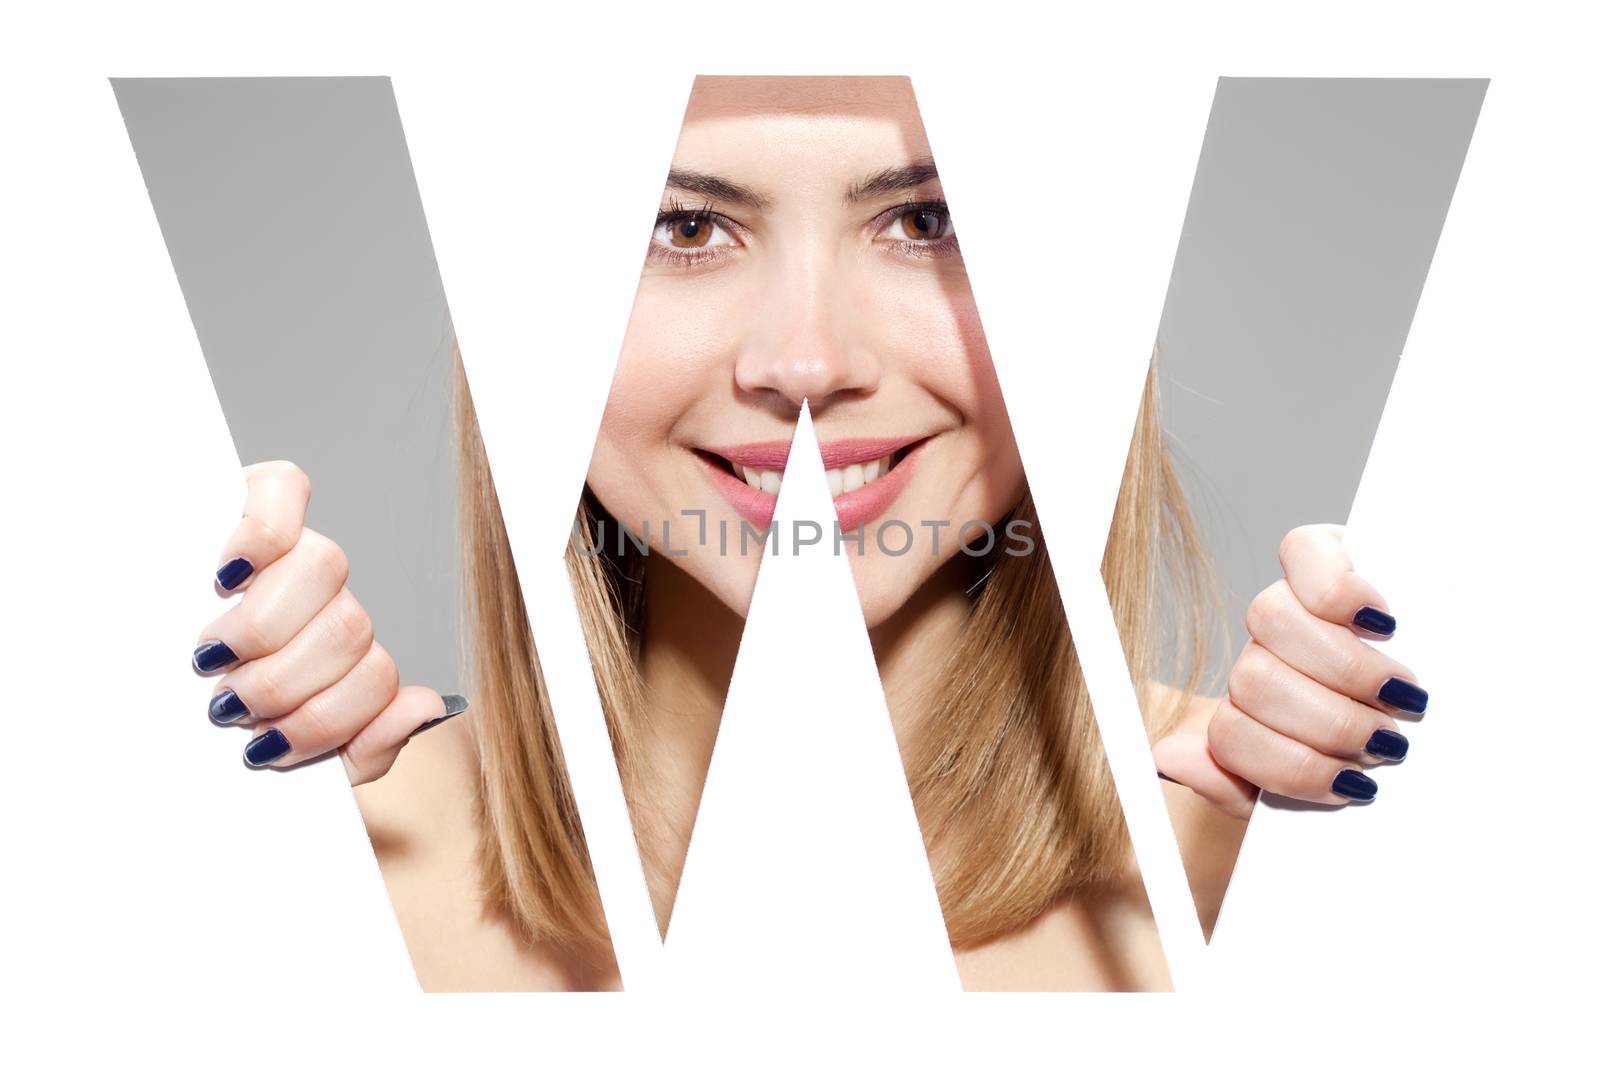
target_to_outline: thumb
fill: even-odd
[[[1188,788],[1231,816],[1242,819],[1248,818],[1258,791],[1255,785],[1223,769],[1211,755],[1205,734],[1198,732],[1178,732],[1163,738],[1151,748],[1158,773]]]

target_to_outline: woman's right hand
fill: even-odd
[[[465,709],[466,701],[419,686],[400,686],[397,668],[387,651],[374,640],[372,621],[345,583],[349,569],[345,554],[335,542],[303,525],[312,483],[294,463],[273,460],[244,467],[248,495],[241,520],[221,555],[216,584],[227,594],[241,593],[238,603],[201,630],[193,656],[195,668],[206,675],[224,670],[209,704],[212,721],[250,726],[254,733],[243,754],[249,766],[289,767],[338,750],[354,785],[386,774],[410,736]]]

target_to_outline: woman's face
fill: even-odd
[[[847,532],[864,524],[863,549],[844,541],[868,626],[889,618],[934,571],[958,552],[957,531],[970,519],[996,526],[1024,492],[1022,468],[909,82],[899,78],[701,78],[696,83],[665,190],[587,481],[605,508],[636,535],[647,521],[651,552],[661,557],[666,519],[674,562],[742,616],[748,606],[762,552],[755,540],[741,540],[741,524],[767,528],[801,402],[808,401],[840,523]],[[896,519],[911,531],[909,551],[904,529],[878,529]]]

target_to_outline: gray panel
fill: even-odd
[[[1281,576],[1275,550],[1284,533],[1301,523],[1346,521],[1487,87],[1486,79],[1222,79],[1214,101],[1158,336],[1164,428],[1229,600],[1227,622],[1235,654],[1245,640],[1244,607],[1255,594]],[[1219,647],[1213,666],[1222,668],[1232,657]]]
[[[118,79],[113,84],[241,461],[290,458],[308,471],[315,486],[307,523],[343,545],[351,561],[350,587],[370,612],[378,639],[392,654],[406,683],[459,692],[459,585],[454,466],[449,414],[450,330],[446,305],[388,78],[230,78],[222,79]],[[194,564],[202,577],[214,561],[203,558]]]

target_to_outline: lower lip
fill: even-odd
[[[926,439],[911,447],[893,468],[872,482],[833,498],[838,522],[842,530],[851,531],[882,516],[892,505],[911,478],[916,461],[925,443]],[[778,497],[753,488],[706,456],[700,457],[715,484],[742,519],[763,530],[770,525]]]
[[[776,505],[777,496],[765,493],[748,485],[743,479],[736,477],[705,455],[697,453],[697,457],[703,464],[713,482],[743,520],[760,529],[765,529],[770,525]]]
[[[839,524],[842,530],[851,531],[882,516],[892,505],[912,476],[915,465],[926,439],[910,448],[893,468],[872,482],[852,491],[844,493],[833,499]]]

